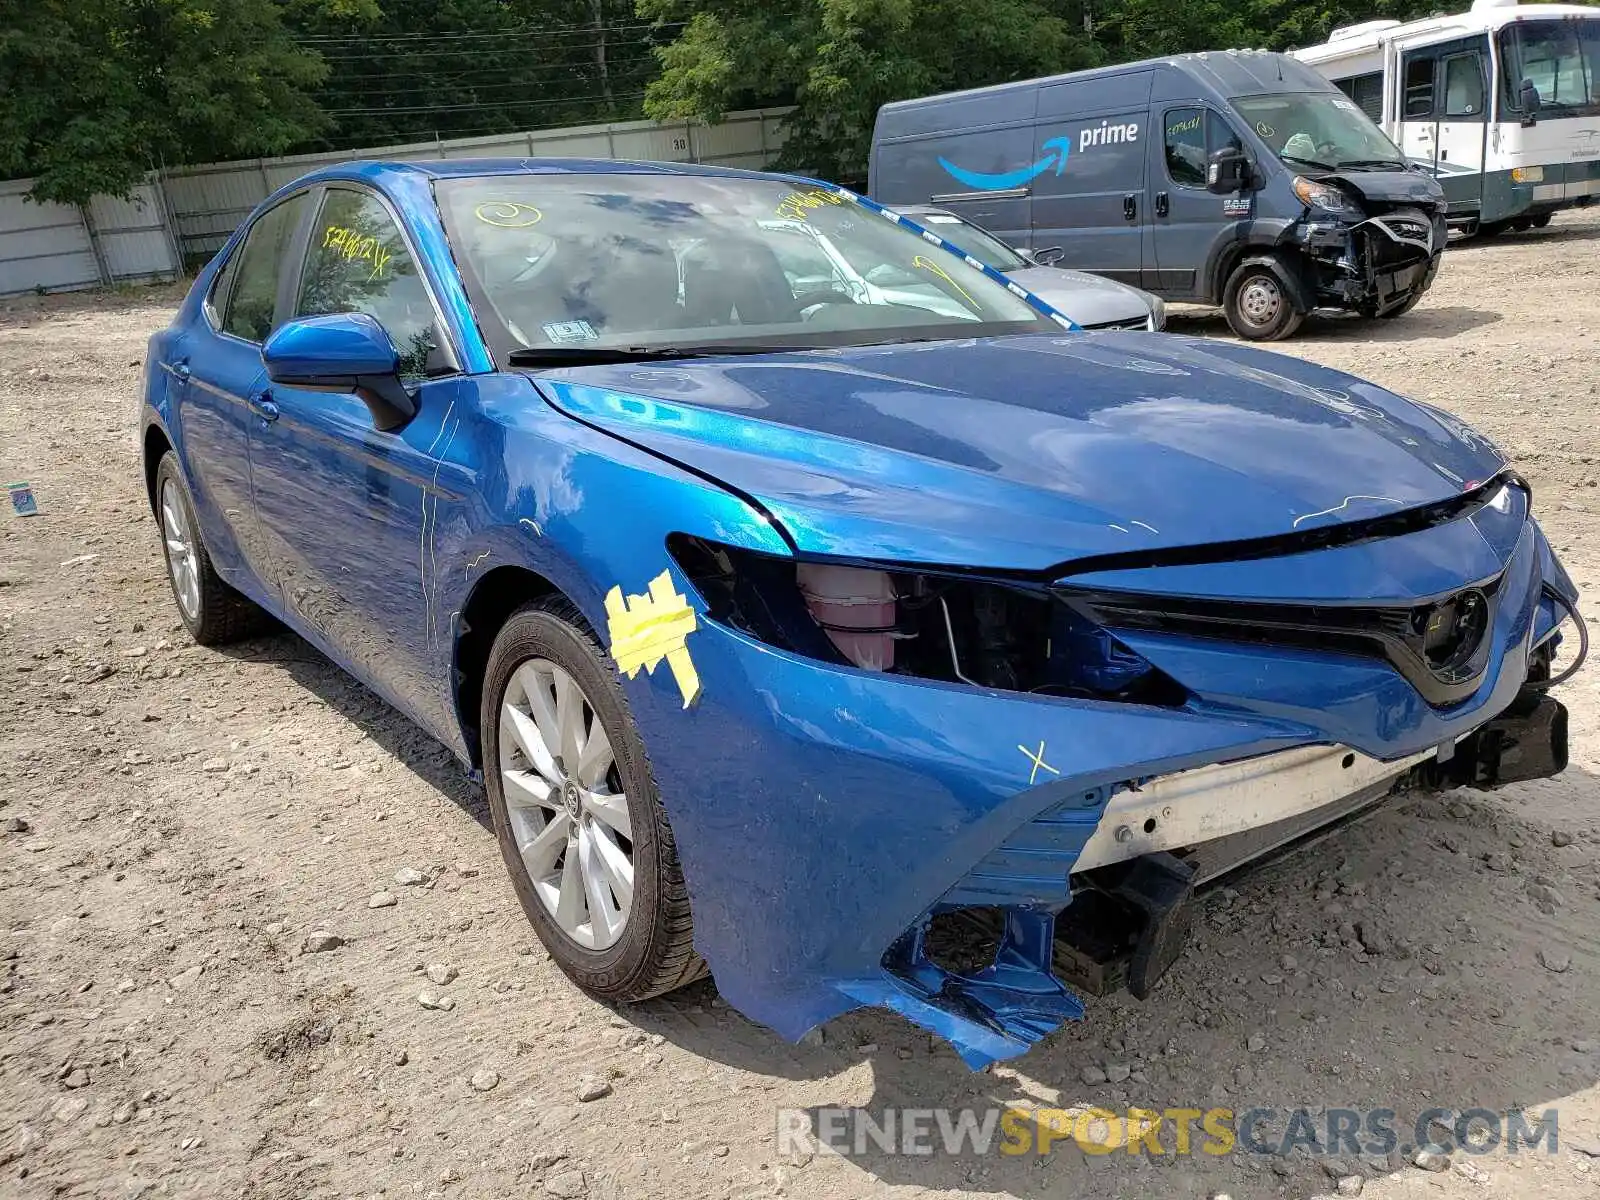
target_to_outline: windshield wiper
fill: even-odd
[[[1286,162],[1297,163],[1317,169],[1330,170],[1336,169],[1335,165],[1317,160],[1304,158],[1280,152],[1279,158]]]
[[[1337,165],[1337,169],[1406,169],[1408,165],[1405,161],[1400,160],[1379,158],[1381,159],[1358,159],[1340,160]]]
[[[732,355],[768,354],[804,351],[819,348],[807,345],[783,345],[752,343],[710,344],[679,347],[600,347],[576,345],[522,348],[511,351],[507,358],[508,365],[523,367],[543,367],[611,364],[633,362],[673,360]]]

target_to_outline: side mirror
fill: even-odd
[[[356,394],[367,404],[377,428],[386,432],[403,426],[417,413],[416,403],[399,379],[399,356],[387,332],[378,321],[364,313],[342,313],[291,320],[277,329],[267,340],[261,353],[271,382],[314,390]]]
[[[1031,252],[1030,257],[1033,262],[1040,266],[1054,266],[1065,257],[1065,248],[1057,246],[1044,248]]]
[[[1537,114],[1542,102],[1537,88],[1531,79],[1524,78],[1519,86],[1518,95],[1519,104],[1524,114],[1523,124],[1530,125],[1537,123]]]
[[[1249,162],[1242,150],[1233,146],[1225,146],[1212,153],[1207,168],[1207,190],[1212,193],[1222,195],[1240,191],[1246,186],[1249,176]]]

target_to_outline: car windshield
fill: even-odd
[[[772,178],[620,172],[564,175],[511,175],[440,180],[437,195],[455,255],[491,340],[523,361],[610,354],[852,345],[1059,329],[1000,283],[913,232],[822,186]]]
[[[1600,115],[1600,19],[1575,19],[1518,21],[1504,27],[1498,34],[1502,75],[1502,103],[1508,111],[1523,112],[1520,91],[1525,80],[1537,90],[1539,111],[1548,115],[1573,116]]]
[[[1026,268],[1029,264],[1012,249],[989,233],[952,214],[944,213],[910,213],[910,219],[931,230],[993,269],[1003,272]]]
[[[1405,158],[1392,141],[1349,99],[1335,92],[1317,92],[1273,94],[1233,99],[1232,106],[1270,148],[1290,166],[1329,169],[1395,169],[1405,166]]]

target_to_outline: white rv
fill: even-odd
[[[1411,21],[1376,20],[1336,29],[1327,43],[1293,52],[1331,81],[1380,125],[1411,160],[1435,172],[1446,194],[1451,225],[1466,231],[1486,234],[1547,223],[1555,211],[1600,200],[1600,7],[1553,4],[1518,5],[1515,0],[1476,0],[1470,12]]]

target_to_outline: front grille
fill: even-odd
[[[1091,621],[1110,630],[1143,630],[1260,645],[1277,645],[1336,652],[1386,660],[1433,706],[1445,706],[1463,701],[1476,690],[1487,668],[1492,641],[1492,630],[1503,576],[1462,590],[1436,602],[1407,606],[1329,606],[1200,600],[1056,588],[1058,598]]]

